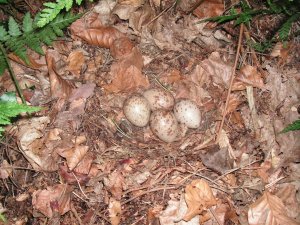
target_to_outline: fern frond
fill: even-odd
[[[38,53],[43,55],[44,53],[41,46],[42,44],[51,45],[53,41],[57,39],[58,36],[64,36],[63,29],[68,26],[77,19],[80,18],[81,14],[75,15],[68,13],[64,15],[59,14],[55,19],[45,26],[41,28],[34,27],[33,21],[28,14],[24,17],[22,27],[22,34],[18,24],[12,19],[9,26],[9,31],[7,32],[3,26],[0,26],[0,40],[6,48],[7,51],[13,52],[24,61],[27,63],[30,63],[26,54],[27,48],[29,48]],[[1,63],[0,68],[0,75],[3,73],[6,67],[5,64]],[[4,60],[0,54],[0,63]]]
[[[0,102],[0,135],[1,137],[1,131],[3,131],[3,129],[1,126],[11,124],[11,118],[13,118],[20,114],[21,113],[26,112],[30,113],[38,111],[42,109],[40,107],[36,107],[28,106],[24,104],[19,104],[16,102]]]
[[[15,21],[13,17],[9,17],[8,28],[9,28],[8,32],[10,36],[15,37],[20,36],[22,34],[20,30],[19,26],[16,21]]]
[[[24,33],[28,33],[32,31],[33,29],[33,19],[31,17],[29,12],[27,12],[24,17],[23,20],[23,25],[22,29]]]
[[[9,39],[9,35],[5,28],[2,26],[0,26],[0,41],[4,42],[5,41]]]
[[[297,21],[300,17],[300,12],[298,13],[297,13],[293,15],[288,19],[287,20],[281,27],[278,32],[280,40],[283,41],[287,40],[288,37],[292,26],[293,22]]]

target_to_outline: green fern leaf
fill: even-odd
[[[73,4],[73,0],[64,0],[65,2],[65,7],[66,11],[69,11],[71,8]]]
[[[0,0],[0,4],[7,4],[9,2],[6,0]]]
[[[28,33],[32,31],[33,29],[33,19],[31,17],[29,12],[27,12],[24,17],[23,20],[23,25],[22,29],[24,33]]]
[[[44,52],[41,46],[41,42],[40,39],[33,34],[29,35],[24,39],[26,39],[26,43],[27,47],[28,47],[34,51],[40,54],[40,55],[44,55]]]
[[[287,20],[281,27],[278,32],[280,40],[283,41],[287,40],[293,23],[294,22],[300,18],[300,12],[298,13],[297,13],[288,18]]]
[[[16,21],[15,21],[13,17],[9,17],[8,28],[9,26],[9,32],[8,30],[9,35],[13,36],[11,37],[16,37],[21,35],[22,34],[20,30],[19,26]]]
[[[4,42],[8,40],[9,39],[9,35],[5,28],[2,26],[0,26],[0,41]]]
[[[285,133],[291,131],[300,130],[300,120],[297,120],[295,121],[291,124],[290,124],[279,133]]]
[[[79,5],[82,3],[82,0],[76,0],[76,4]]]

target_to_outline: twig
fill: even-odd
[[[147,27],[149,25],[164,14],[166,12],[173,8],[177,3],[177,0],[175,0],[173,4],[169,7],[164,10],[155,17],[145,25]]]
[[[139,194],[138,195],[131,198],[121,203],[121,205],[127,204],[127,203],[132,201],[137,198],[139,198],[139,197],[149,193],[158,191],[163,190],[169,190],[179,188],[176,186],[167,186],[169,187],[164,186],[162,187],[160,187],[149,190]]]
[[[13,70],[10,64],[10,62],[7,56],[6,51],[1,43],[0,44],[0,49],[4,57],[6,64],[7,64],[9,73],[17,90],[17,92],[22,101],[23,104],[26,104],[26,101],[23,95],[20,87]]]
[[[219,140],[224,123],[228,106],[229,104],[230,96],[233,84],[234,79],[235,77],[235,73],[237,66],[239,55],[241,47],[242,40],[243,34],[243,30],[244,26],[245,25],[241,24],[240,28],[238,44],[235,60],[234,67],[233,67],[231,76],[230,83],[227,96],[225,105],[222,118],[221,123],[219,128],[217,137],[216,142],[217,144],[219,141]]]
[[[236,168],[230,170],[226,172],[214,180],[214,182],[215,182],[219,180],[225,176],[238,170],[243,169],[246,167],[247,167],[255,163],[262,161],[263,160],[258,160],[254,161],[246,165]]]
[[[84,225],[83,224],[80,217],[79,216],[73,204],[71,202],[71,210],[72,212],[75,216],[77,220],[80,225]]]

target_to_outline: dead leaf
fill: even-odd
[[[224,11],[224,5],[223,0],[204,0],[193,12],[193,14],[202,19],[203,18],[208,18],[222,15],[222,14]]]
[[[134,45],[133,44],[128,37],[122,37],[115,40],[110,47],[111,54],[114,58],[119,59],[129,56],[129,55],[133,50]]]
[[[114,225],[118,225],[120,223],[121,219],[121,205],[120,201],[113,199],[115,198],[110,198],[108,212],[109,210],[109,215],[111,224]]]
[[[68,65],[67,70],[71,72],[72,74],[78,78],[79,78],[81,70],[82,67],[85,61],[85,58],[82,50],[81,49],[77,49],[77,50],[71,52],[68,57],[67,59]]]
[[[129,27],[130,27],[136,31],[140,33],[143,27],[144,26],[151,21],[152,18],[154,18],[155,14],[154,10],[147,4],[145,4],[145,5],[132,13],[131,14],[129,18]]]
[[[81,174],[74,171],[75,172],[70,171],[65,163],[61,165],[60,165],[59,169],[59,173],[60,175],[66,183],[71,184],[75,184],[80,183],[81,185],[85,185],[89,180],[89,176],[88,178],[87,174]]]
[[[10,164],[6,161],[8,160],[3,160],[0,167],[0,177],[1,179],[5,179],[9,177],[12,173],[12,169]]]
[[[121,199],[123,191],[123,187],[125,184],[124,178],[120,171],[113,171],[109,176],[109,177],[104,179],[105,187],[106,185],[109,191],[110,191],[114,198],[118,199],[117,200]]]
[[[27,50],[27,54],[26,54],[29,61],[29,64],[28,64],[21,59],[16,55],[12,53],[9,53],[8,55],[9,59],[10,59],[24,66],[28,67],[32,69],[45,70],[46,68],[45,56],[41,56],[36,53],[31,51],[32,50]],[[38,57],[35,56],[38,55]]]
[[[57,153],[63,157],[66,158],[67,162],[67,164],[70,170],[73,170],[84,157],[85,155],[88,151],[89,147],[87,146],[76,146],[72,148],[62,149],[57,149]]]
[[[267,225],[279,225],[284,224],[295,225],[300,224],[295,221],[289,217],[287,215],[286,209],[281,199],[276,196],[273,195],[266,191],[256,202],[250,205],[248,212],[248,221],[250,225],[258,225],[262,224]]]
[[[186,222],[182,220],[182,219],[185,214],[187,210],[187,204],[184,200],[183,196],[181,196],[180,201],[176,200],[172,200],[168,201],[168,205],[166,209],[163,211],[161,213],[159,217],[160,225],[199,225],[199,215],[197,215],[189,221]]]
[[[78,25],[76,24],[80,23],[80,20],[76,20],[70,27],[72,34],[86,41],[88,44],[106,48],[110,48],[110,47],[115,40],[125,36],[124,35],[124,34],[119,31],[115,28],[111,27],[100,27],[96,29],[97,28],[83,28],[82,30],[78,29]],[[82,24],[81,27],[83,26]]]
[[[205,71],[209,74],[214,82],[215,83],[219,85],[224,86],[227,88],[229,87],[230,78],[232,73],[232,66],[227,61],[227,63],[223,61],[220,57],[220,54],[217,52],[213,52],[209,57],[209,58],[202,61],[201,65]]]
[[[246,65],[242,67],[238,76],[237,75],[233,84],[232,90],[245,90],[246,88],[246,86],[251,86],[256,87],[262,89],[264,88],[264,84],[262,76],[257,70],[257,68],[249,65]]]
[[[188,212],[186,214],[183,219],[187,221],[191,220],[195,216],[200,214],[216,204],[217,203],[212,191],[210,187],[206,181],[202,179],[197,179],[199,180],[193,180],[190,184],[186,186],[185,191],[185,200],[187,204],[188,208]]]
[[[73,189],[72,187],[65,184],[59,184],[52,187],[49,187],[45,190],[38,190],[33,193],[32,198],[32,204],[34,208],[44,214],[46,217],[51,218],[53,215],[53,211],[51,206],[51,202],[52,203],[56,202],[58,209],[59,214],[62,215],[69,211],[70,209],[71,193]]]
[[[46,54],[46,59],[49,73],[50,81],[50,85],[51,93],[52,97],[57,98],[64,98],[68,97],[71,93],[73,89],[73,85],[72,85],[61,77],[57,72],[55,62],[55,58],[54,54],[55,54],[53,50],[48,50]]]

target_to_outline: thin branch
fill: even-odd
[[[240,28],[238,44],[235,60],[234,67],[233,67],[231,76],[230,83],[227,96],[225,105],[222,118],[221,123],[219,128],[217,137],[216,142],[217,144],[219,141],[219,140],[223,127],[226,115],[227,109],[229,104],[230,96],[232,89],[233,83],[235,76],[235,72],[236,70],[239,57],[239,55],[241,47],[242,40],[243,34],[244,25],[242,23],[240,27]]]

